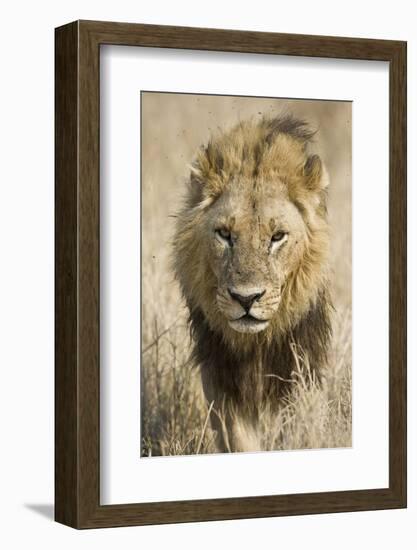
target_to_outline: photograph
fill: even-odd
[[[200,94],[140,91],[140,137],[141,257],[141,307],[140,421],[140,457],[312,449],[348,448],[352,446],[352,338],[351,333],[352,285],[352,101],[343,101]]]

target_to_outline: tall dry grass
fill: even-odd
[[[142,326],[141,397],[141,440],[142,456],[178,455],[216,452],[214,437],[208,418],[210,404],[205,401],[197,368],[190,364],[191,343],[186,311],[169,266],[170,244],[173,228],[172,214],[178,209],[188,171],[187,165],[192,159],[196,150],[217,127],[227,127],[244,118],[287,110],[310,121],[318,130],[316,148],[327,165],[332,181],[329,193],[329,215],[332,228],[332,291],[335,308],[333,323],[333,336],[329,365],[321,385],[312,377],[308,362],[300,350],[295,350],[297,367],[292,375],[292,394],[283,402],[277,414],[272,415],[265,411],[261,419],[264,450],[323,448],[351,446],[351,145],[351,108],[348,102],[297,101],[148,93],[142,95]]]

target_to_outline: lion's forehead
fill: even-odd
[[[219,200],[214,215],[218,222],[227,225],[232,229],[237,230],[245,230],[252,231],[256,228],[261,227],[268,232],[278,229],[285,229],[285,226],[298,226],[302,220],[298,209],[290,199],[287,194],[278,189],[275,192],[271,191],[267,193],[251,192],[243,193],[238,190],[232,190],[225,193]]]

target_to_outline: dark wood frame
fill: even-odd
[[[55,521],[77,528],[89,528],[274,516],[399,508],[406,507],[406,42],[267,33],[86,21],[77,21],[56,29],[56,166],[56,403]],[[319,493],[118,505],[100,505],[99,493],[99,150],[99,53],[101,44],[109,44],[331,58],[389,61],[390,97],[390,237],[395,236],[394,246],[390,246],[389,411],[389,488]]]

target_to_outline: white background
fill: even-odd
[[[352,0],[348,3],[300,0],[296,3],[258,1],[249,5],[213,0],[209,3],[154,1],[150,2],[79,0],[52,3],[16,1],[2,4],[0,115],[1,141],[0,179],[0,235],[2,268],[0,278],[0,362],[3,376],[0,388],[1,449],[0,458],[0,516],[2,520],[0,543],[8,549],[29,547],[55,549],[92,548],[139,548],[209,548],[283,546],[294,548],[347,549],[368,547],[412,549],[416,546],[417,488],[417,378],[415,370],[417,362],[416,330],[417,326],[417,252],[416,131],[417,109],[417,24],[412,2],[368,2]],[[51,522],[53,495],[53,70],[53,27],[78,18],[234,28],[273,31],[400,39],[409,41],[409,276],[409,509],[404,510],[167,526],[77,532]]]
[[[198,53],[108,46],[101,50],[101,178],[100,182],[101,260],[101,350],[101,500],[102,504],[233,497],[325,491],[382,488],[388,486],[388,154],[388,63],[341,60],[325,60],[237,54],[207,53],[199,58]],[[140,332],[139,315],[140,245],[139,138],[140,110],[139,93],[141,89],[154,90],[257,95],[352,100],[353,208],[353,447],[349,449],[329,449],[270,453],[239,453],[231,455],[180,457],[160,459],[139,458],[139,396]],[[378,194],[378,207],[372,210],[373,228],[369,228],[369,205],[374,204],[374,195]],[[369,311],[378,312],[372,319],[372,331],[368,331]],[[369,136],[376,126],[378,130],[369,149]],[[242,479],[244,471],[252,473]],[[372,392],[372,407],[368,406]]]

